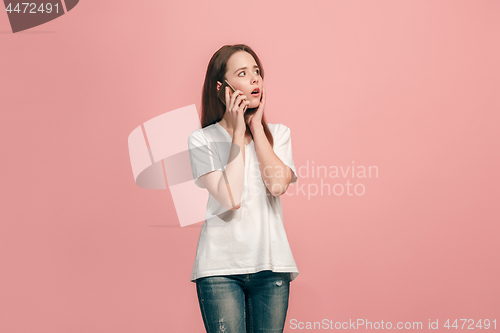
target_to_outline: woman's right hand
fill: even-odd
[[[244,114],[250,103],[245,95],[239,89],[232,93],[231,98],[229,94],[230,88],[226,87],[225,97],[226,101],[226,112],[228,115],[228,121],[233,129],[235,133],[244,135],[246,131],[246,125],[244,117]]]

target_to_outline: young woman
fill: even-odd
[[[250,47],[239,44],[224,46],[213,55],[208,65],[202,96],[202,128],[194,131],[190,135],[188,141],[192,171],[196,186],[207,189],[209,193],[206,216],[199,237],[191,280],[196,283],[198,299],[203,320],[207,332],[283,332],[289,299],[289,286],[299,273],[291,251],[284,227],[280,197],[297,178],[292,155],[290,130],[286,125],[267,123],[264,116],[266,93],[263,80],[264,70],[258,57]],[[225,79],[234,88],[234,92],[227,87],[225,91],[225,104],[217,97]]]

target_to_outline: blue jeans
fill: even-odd
[[[265,270],[258,273],[204,277],[196,279],[197,294],[203,320],[207,333],[223,332],[228,333],[240,333],[283,332],[288,305],[290,282],[290,273],[277,273],[270,270]]]

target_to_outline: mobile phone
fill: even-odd
[[[218,96],[224,105],[226,105],[225,100],[225,87],[228,86],[233,92],[234,94],[235,90],[232,86],[231,86],[227,80],[224,80],[224,82],[221,87],[218,93]],[[244,112],[246,111],[248,106],[246,104],[242,112]],[[232,95],[233,94],[230,94],[230,98]]]
[[[225,100],[225,89],[228,85],[232,91],[235,92],[235,89],[231,86],[227,80],[224,80],[224,81],[220,89],[219,88],[218,96],[220,100],[221,100],[224,105],[226,105]],[[231,94],[230,95],[231,97]]]

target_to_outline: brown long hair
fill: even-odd
[[[226,106],[218,99],[217,90],[217,81],[224,82],[225,76],[227,69],[227,62],[231,55],[238,51],[245,51],[252,55],[256,62],[260,70],[261,77],[264,78],[264,70],[260,61],[257,55],[249,46],[242,44],[236,44],[234,45],[226,45],[220,48],[211,58],[208,66],[202,91],[202,107],[201,124],[203,128],[216,123],[222,119],[225,113]],[[265,134],[271,146],[273,147],[274,143],[273,137],[269,129],[265,118],[265,114],[263,114],[261,123],[262,123]],[[249,108],[246,112],[252,113],[252,111],[256,111],[257,108]],[[249,125],[246,125],[248,130]]]

